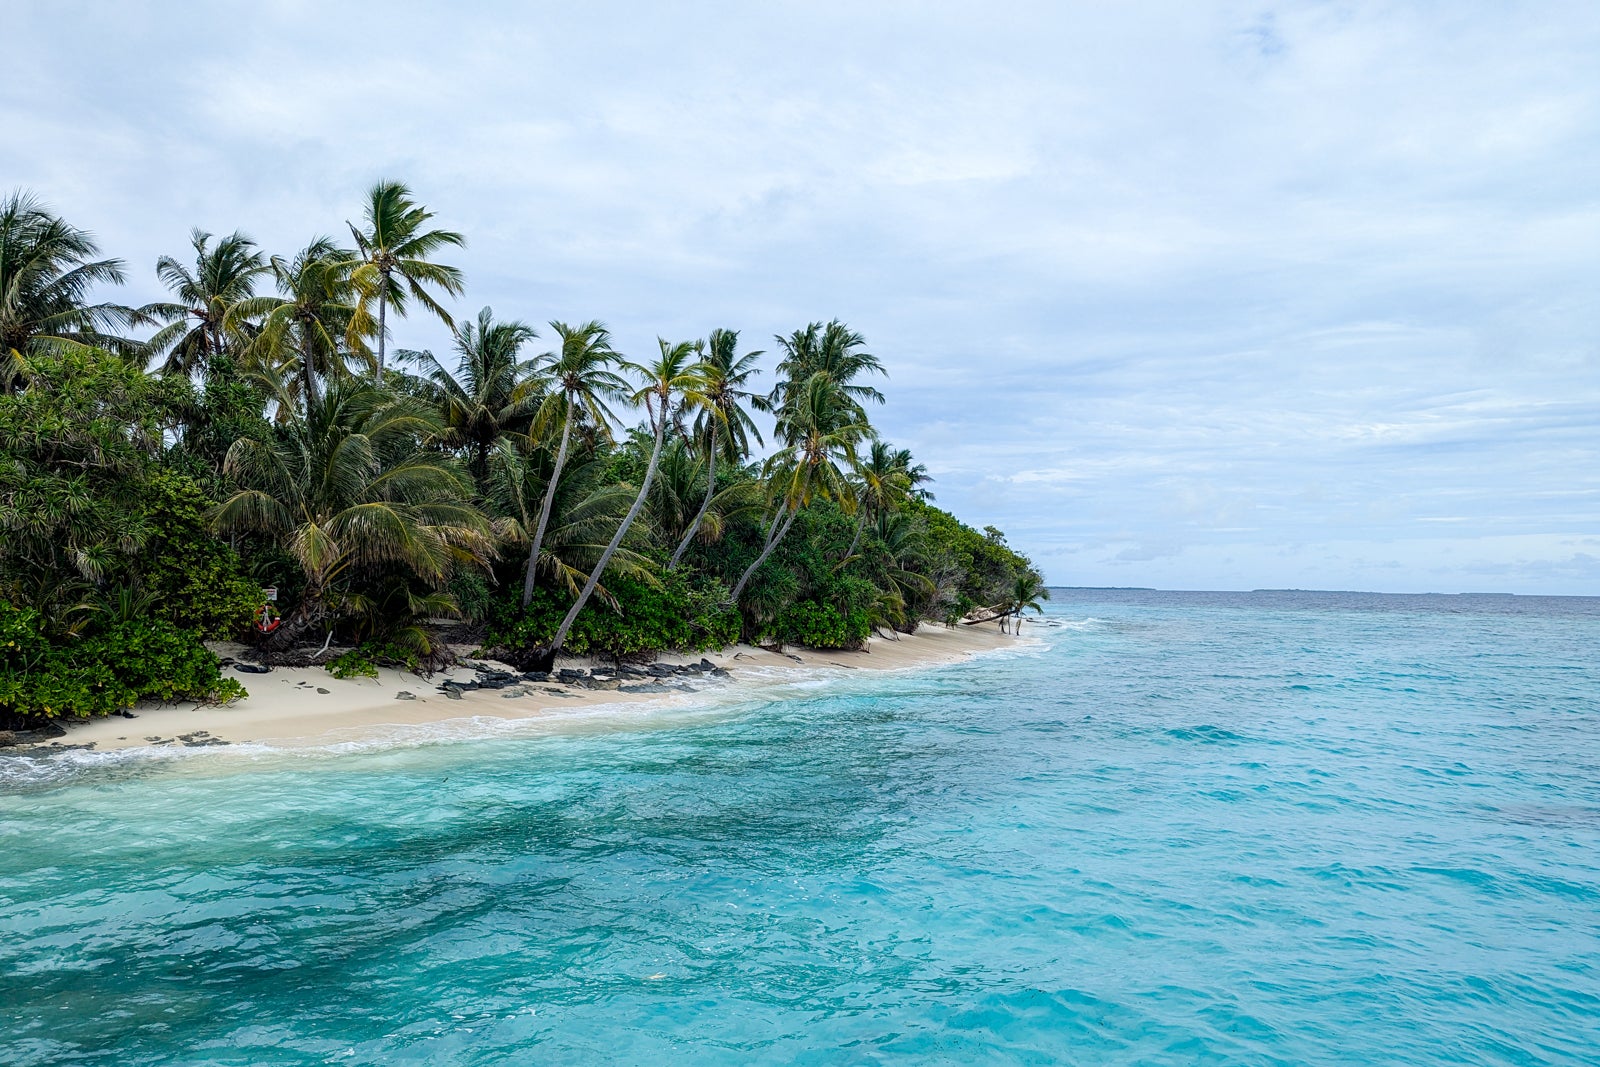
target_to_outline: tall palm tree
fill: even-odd
[[[224,317],[224,330],[240,333],[246,323],[255,323],[255,335],[239,349],[245,363],[279,372],[291,371],[298,377],[300,398],[308,411],[318,403],[318,380],[346,376],[350,359],[371,360],[363,338],[371,335],[373,326],[352,277],[354,254],[335,245],[330,238],[316,238],[291,261],[274,256],[269,263],[279,295],[250,297],[235,302]]]
[[[785,406],[800,399],[812,377],[822,373],[834,382],[843,401],[855,406],[862,421],[866,421],[863,402],[870,401],[880,404],[886,402],[883,394],[874,387],[856,382],[864,374],[887,374],[879,358],[865,351],[865,338],[836,319],[825,324],[814,322],[786,337],[774,337],[783,353],[777,368],[780,378],[761,406],[778,415]]]
[[[874,434],[857,405],[828,373],[817,371],[807,381],[803,389],[793,389],[779,416],[777,431],[787,445],[769,457],[766,466],[775,501],[761,552],[739,579],[730,596],[735,604],[747,583],[788,531],[800,509],[816,498],[831,499],[848,510],[855,507],[846,469],[856,464],[858,444]]]
[[[0,199],[0,390],[11,390],[27,380],[29,357],[47,350],[77,347],[100,347],[128,357],[140,354],[143,346],[114,332],[146,322],[140,311],[118,304],[92,301],[92,290],[99,285],[121,285],[126,279],[125,265],[120,259],[98,259],[99,248],[91,234],[68,224],[32,195],[18,190]]]
[[[225,322],[230,310],[241,301],[253,297],[257,280],[271,272],[271,266],[250,238],[237,231],[210,247],[212,235],[195,228],[190,235],[196,258],[193,272],[170,255],[159,257],[155,272],[177,300],[153,303],[141,309],[155,319],[167,323],[147,342],[153,354],[166,356],[161,368],[162,373],[187,376],[206,369],[212,357],[224,351],[226,344]]]
[[[463,291],[463,276],[458,268],[432,262],[430,257],[447,247],[465,247],[465,236],[453,231],[424,228],[434,215],[416,202],[408,185],[384,179],[368,190],[363,229],[348,223],[362,261],[353,276],[354,283],[377,301],[377,374],[380,378],[385,371],[386,314],[390,304],[403,317],[408,299],[414,298],[453,329],[452,318],[429,291],[431,285],[454,297]]]
[[[602,323],[592,320],[575,327],[557,321],[550,324],[560,341],[560,348],[541,357],[539,371],[548,381],[548,391],[535,419],[533,433],[548,432],[555,419],[561,418],[561,430],[554,466],[547,484],[530,548],[521,603],[524,608],[531,602],[550,511],[566,461],[574,423],[587,418],[599,433],[607,433],[612,417],[606,402],[626,395],[627,383],[612,368],[622,357],[612,348],[610,333]]]
[[[417,443],[439,432],[437,422],[420,402],[379,388],[362,378],[330,380],[321,402],[279,425],[271,439],[241,438],[229,449],[223,470],[242,487],[219,506],[213,519],[218,531],[259,534],[274,541],[300,569],[306,586],[299,606],[274,635],[271,643],[283,648],[336,614],[336,585],[354,567],[394,565],[435,588],[442,588],[458,562],[485,566],[493,554],[493,538],[487,518],[470,503],[471,482],[449,457],[420,449]],[[294,398],[280,388],[278,402],[292,411]]]
[[[543,382],[536,374],[537,360],[521,358],[521,349],[538,335],[532,327],[518,320],[494,322],[491,307],[482,308],[475,324],[468,323],[456,333],[457,369],[452,374],[430,352],[400,353],[415,358],[438,393],[438,401],[446,431],[443,441],[451,447],[469,449],[471,471],[480,482],[487,476],[489,453],[504,434],[524,430],[541,397]]]
[[[648,364],[623,363],[625,367],[641,376],[645,382],[630,398],[631,402],[644,405],[652,423],[654,441],[646,471],[634,501],[578,596],[564,617],[549,645],[535,653],[540,662],[534,668],[548,670],[571,628],[644,505],[656,473],[666,433],[677,397],[692,398],[695,403],[702,402],[701,388],[703,384],[697,346],[691,342],[672,344],[659,338],[659,357]]]
[[[717,329],[712,331],[703,349],[701,364],[702,384],[691,404],[699,408],[695,428],[695,438],[706,440],[707,482],[705,494],[699,510],[688,526],[669,563],[669,567],[677,566],[700,527],[716,493],[716,463],[720,446],[730,462],[738,463],[749,455],[749,438],[753,435],[758,443],[763,443],[759,431],[741,403],[755,396],[744,388],[757,371],[754,363],[763,353],[758,350],[740,356],[737,352],[738,332],[733,330]]]

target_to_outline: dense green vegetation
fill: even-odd
[[[404,185],[384,181],[370,190],[362,219],[349,225],[353,248],[320,237],[292,256],[268,256],[243,234],[192,233],[187,261],[162,256],[155,268],[171,299],[135,308],[100,299],[128,276],[121,261],[102,258],[94,240],[23,193],[0,200],[0,720],[105,714],[144,699],[227,699],[238,692],[201,640],[241,638],[263,662],[321,662],[339,676],[370,674],[382,663],[431,668],[450,659],[446,633],[528,668],[546,668],[558,651],[621,658],[721,647],[740,639],[841,649],[983,608],[1013,615],[1038,604],[1039,577],[993,527],[979,533],[933,505],[924,466],[878,437],[870,418],[885,369],[860,335],[838,321],[811,323],[775,340],[775,373],[760,384],[762,354],[725,327],[633,359],[619,353],[602,322],[550,323],[547,331],[484,310],[458,328],[441,300],[463,293],[461,271],[439,261],[466,239],[438,228]],[[412,312],[438,316],[455,334],[454,352],[442,356],[392,346],[393,335]],[[262,587],[272,585],[280,597],[265,615]]]

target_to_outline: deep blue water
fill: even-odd
[[[710,710],[661,712],[629,727],[339,754],[215,752],[38,770],[0,763],[0,1060],[3,1064],[581,1063],[1592,1064],[1600,1051],[1600,600],[1323,594],[1192,594],[1058,591],[1040,649],[919,673],[853,674]]]

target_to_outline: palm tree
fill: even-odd
[[[1028,609],[1042,615],[1044,610],[1041,602],[1051,598],[1039,575],[1031,571],[1016,575],[1007,597],[1007,612],[1001,618],[1002,632],[1006,629],[1006,618],[1015,617],[1015,633],[1020,634],[1021,616]]]
[[[813,376],[820,373],[830,378],[838,388],[842,400],[854,406],[861,422],[866,420],[862,401],[885,402],[883,394],[874,387],[857,383],[856,379],[863,374],[887,374],[878,357],[864,351],[865,338],[836,319],[824,325],[814,322],[786,337],[774,337],[784,354],[777,368],[780,378],[772,391],[763,401],[763,408],[779,415],[785,406],[799,399]]]
[[[845,554],[846,559],[854,553],[869,519],[880,517],[896,508],[914,494],[913,466],[922,480],[928,480],[925,468],[912,462],[910,450],[896,449],[881,440],[874,440],[867,456],[856,465],[854,490],[859,513],[855,534]]]
[[[126,279],[125,265],[120,259],[96,259],[100,249],[91,234],[68,224],[32,195],[18,190],[0,200],[0,389],[8,390],[27,380],[29,357],[48,350],[78,347],[100,347],[124,356],[138,355],[144,346],[111,332],[146,322],[141,312],[119,304],[91,302],[91,292],[97,284],[121,285]]]
[[[537,336],[535,329],[520,321],[494,322],[491,308],[485,306],[478,315],[476,325],[469,323],[456,333],[457,369],[453,374],[445,369],[430,352],[400,353],[418,361],[436,390],[446,432],[443,439],[450,447],[471,449],[471,471],[480,482],[487,476],[489,453],[503,435],[524,429],[541,397],[542,382],[535,374],[537,361],[520,359],[521,348]]]
[[[550,324],[560,341],[560,348],[541,357],[540,371],[550,384],[544,401],[535,417],[533,433],[546,432],[557,416],[563,420],[554,466],[549,477],[530,548],[521,603],[525,609],[531,601],[550,511],[566,461],[571,433],[577,420],[587,418],[599,433],[607,433],[612,416],[606,402],[626,395],[627,383],[610,368],[622,358],[612,347],[608,329],[596,320],[573,327],[557,321]]]
[[[147,342],[153,355],[167,354],[161,368],[162,373],[187,376],[206,369],[212,357],[222,353],[226,346],[224,324],[232,307],[253,296],[257,279],[272,272],[270,265],[251,239],[237,231],[221,239],[214,248],[210,246],[212,235],[196,228],[190,235],[195,254],[194,272],[167,255],[157,260],[156,273],[177,300],[149,304],[142,310],[153,318],[167,323]]]
[[[702,384],[691,404],[699,407],[695,428],[695,438],[706,438],[707,470],[706,492],[698,512],[688,526],[668,565],[676,567],[701,526],[716,493],[716,464],[719,446],[719,432],[725,430],[720,443],[730,462],[739,463],[749,454],[749,437],[753,435],[759,443],[763,443],[759,431],[740,402],[754,397],[743,387],[757,371],[754,361],[764,353],[758,351],[737,355],[738,331],[718,329],[712,331],[704,347],[701,363]]]
[[[569,464],[553,505],[543,547],[546,569],[570,596],[576,597],[631,502],[627,486],[604,482],[605,464],[592,456]],[[538,451],[521,435],[508,435],[497,444],[491,455],[487,490],[497,510],[510,516],[496,525],[503,542],[520,545],[529,541],[544,484],[537,460]],[[609,569],[651,581],[652,560],[624,545],[612,558]]]
[[[644,383],[630,398],[631,402],[644,405],[652,425],[654,441],[645,475],[633,503],[576,599],[567,612],[549,644],[533,653],[536,670],[548,670],[572,626],[644,505],[654,479],[675,399],[681,396],[697,404],[703,403],[701,368],[697,358],[697,346],[690,342],[671,344],[658,338],[660,351],[657,359],[648,365],[628,363],[622,365],[643,377]]]
[[[493,536],[484,514],[470,504],[471,482],[450,458],[416,447],[440,429],[424,405],[411,398],[399,397],[362,379],[331,380],[321,401],[304,414],[280,424],[271,439],[241,438],[229,449],[223,471],[242,487],[219,506],[213,521],[219,531],[257,534],[273,540],[301,570],[305,584],[301,603],[271,639],[283,648],[336,613],[336,586],[349,570],[361,567],[396,567],[435,588],[442,588],[458,562],[485,566],[493,554]],[[278,402],[292,411],[294,399],[280,388]]]
[[[364,215],[365,229],[348,224],[362,261],[352,278],[365,294],[376,297],[378,308],[376,325],[377,345],[376,374],[381,377],[385,369],[386,313],[391,302],[397,314],[404,315],[408,298],[414,298],[453,329],[452,318],[427,289],[431,285],[455,297],[464,290],[460,269],[432,262],[429,258],[447,246],[465,247],[465,236],[453,231],[424,229],[433,214],[416,203],[408,186],[397,181],[379,181],[369,190]]]
[[[801,389],[789,390],[789,399],[780,412],[777,432],[788,444],[768,459],[766,467],[773,493],[775,510],[769,522],[761,552],[740,578],[730,596],[735,604],[747,583],[788,531],[800,509],[816,498],[831,499],[848,510],[855,506],[844,467],[856,464],[858,443],[874,435],[858,407],[827,372],[816,372]]]
[[[299,395],[308,411],[318,403],[317,378],[332,379],[347,374],[349,359],[371,359],[363,339],[372,333],[372,324],[352,278],[353,254],[324,237],[315,239],[290,262],[274,256],[269,263],[280,295],[251,297],[235,302],[224,317],[224,329],[238,334],[246,323],[257,323],[255,335],[239,350],[246,363],[277,372],[292,371],[299,376]]]

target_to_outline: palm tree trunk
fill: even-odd
[[[385,369],[385,346],[386,336],[385,331],[388,275],[385,271],[381,276],[379,299],[378,328],[377,379],[381,382]]]
[[[709,507],[715,492],[715,464],[717,445],[716,425],[712,420],[710,444],[708,456],[708,485],[702,504],[690,525],[685,535],[670,560],[669,568],[676,567],[696,533]]]
[[[316,404],[315,373],[312,364],[312,357],[309,345],[303,345],[301,354],[303,386],[305,395],[304,400],[308,418]]]
[[[537,566],[542,546],[542,541],[547,529],[555,491],[566,458],[572,421],[572,410],[569,401],[569,408],[564,423],[556,460],[544,496],[526,570],[521,605],[525,609],[531,601],[535,585]]]
[[[643,507],[657,470],[658,462],[664,439],[665,418],[656,428],[655,441],[647,471],[633,505],[618,528],[590,575],[578,597],[566,614],[549,646],[549,652],[552,656],[559,652],[576,618],[589,599],[632,524]]]
[[[799,508],[786,503],[787,516],[782,513],[774,517],[773,525],[762,551],[755,561],[750,565],[741,577],[730,595],[730,601],[736,605],[740,595],[753,574],[766,560],[792,524],[798,512]]]
[[[853,555],[858,545],[863,532],[866,519],[866,512],[863,506],[852,541],[844,557],[846,559]]]

